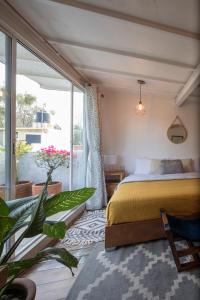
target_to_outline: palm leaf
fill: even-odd
[[[66,211],[71,209],[78,205],[79,205],[83,203],[87,200],[94,194],[95,190],[94,188],[84,188],[78,190],[61,192],[47,199],[44,203],[44,209],[47,217],[55,214],[62,211]]]
[[[67,228],[65,223],[63,222],[49,221],[45,221],[43,225],[43,233],[50,237],[56,238],[59,239],[63,239],[65,235]]]

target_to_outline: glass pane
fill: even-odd
[[[85,144],[84,139],[85,141],[84,126],[84,93],[80,90],[75,87],[74,89],[73,100],[73,173],[72,171],[73,177],[72,183],[73,185],[73,189],[77,189],[85,186]]]
[[[8,198],[8,192],[9,182],[7,174],[9,166],[5,168],[8,151],[8,147],[7,143],[8,139],[6,139],[9,129],[8,131],[8,126],[6,126],[6,122],[8,121],[6,117],[9,114],[7,113],[8,107],[8,85],[9,83],[6,78],[7,78],[7,65],[9,53],[7,52],[9,45],[9,39],[4,33],[0,32],[0,197],[4,199]]]
[[[54,194],[60,191],[69,190],[69,161],[70,139],[70,113],[71,91],[71,83],[27,49],[21,45],[17,43],[17,66],[16,89],[16,167],[17,171],[16,182],[16,198],[39,194],[47,177],[48,167],[48,162],[51,166],[57,152],[63,157],[65,157],[64,162],[53,171],[52,176],[52,181],[48,188],[49,194]],[[53,217],[57,219],[66,213],[62,213]],[[22,247],[28,240],[27,238],[20,246]],[[43,153],[39,160],[38,153]],[[55,160],[53,166],[56,165]]]

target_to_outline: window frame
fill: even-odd
[[[8,72],[6,73],[7,79],[7,83],[9,87],[9,99],[6,124],[8,133],[6,139],[7,139],[8,151],[6,160],[7,168],[6,180],[8,181],[8,199],[14,199],[15,191],[16,165],[15,146],[16,148],[16,82],[17,46],[18,43],[29,51],[50,67],[60,74],[67,80],[71,83],[71,96],[70,115],[71,119],[70,124],[70,171],[70,190],[72,190],[73,184],[73,141],[73,94],[74,88],[76,88],[83,92],[85,98],[85,88],[81,85],[76,83],[66,76],[60,70],[60,68],[56,68],[55,63],[51,65],[50,62],[44,59],[43,56],[40,56],[40,52],[35,52],[34,47],[13,35],[12,33],[5,29],[0,25],[0,30],[6,37],[9,41],[9,48],[8,59],[9,63],[8,68]],[[32,239],[30,242],[17,252],[17,256],[28,255],[36,249],[38,244],[46,240],[50,240],[50,238],[40,235]],[[85,205],[82,205],[78,207],[66,212],[58,221],[63,221],[67,223],[70,217],[76,217],[76,213],[80,210],[82,212],[84,211]],[[6,246],[6,252],[12,246],[13,240],[11,239]]]

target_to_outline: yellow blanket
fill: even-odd
[[[121,184],[110,200],[107,207],[107,224],[110,225],[145,220],[160,218],[160,208],[163,208],[170,213],[187,215],[193,213],[200,212],[200,179],[180,179],[176,180],[150,181],[130,182]]]

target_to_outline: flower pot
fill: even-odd
[[[21,198],[27,197],[32,195],[32,182],[28,181],[20,181],[20,182],[16,184],[16,199]]]
[[[32,182],[30,181],[20,181],[16,184],[15,189],[16,192],[15,199],[27,197],[32,195]],[[5,185],[1,185],[0,188],[0,197],[3,199],[5,199]]]
[[[51,195],[58,193],[62,191],[62,183],[60,182],[51,182],[53,183],[49,184],[47,190],[48,190],[48,194]],[[44,187],[44,183],[40,183],[36,184],[33,184],[32,187],[32,195],[36,195],[40,194]]]
[[[4,266],[0,267],[0,288],[4,286],[7,281],[8,275],[8,270],[7,266]]]
[[[35,298],[36,291],[36,287],[35,283],[31,280],[26,278],[16,278],[12,283],[6,290],[4,296],[5,294],[8,298],[6,299],[13,299],[34,300]]]

